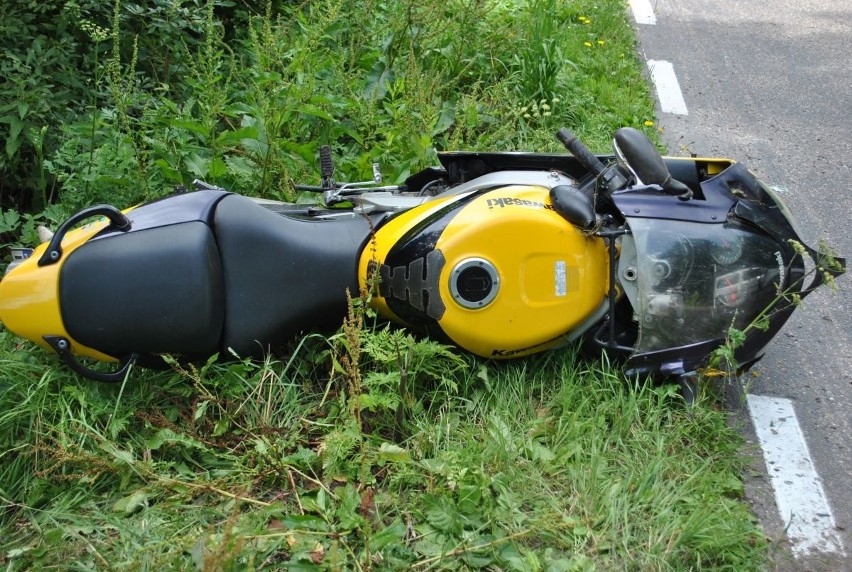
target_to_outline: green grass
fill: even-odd
[[[295,569],[690,570],[759,570],[766,559],[766,541],[742,498],[740,439],[709,394],[687,409],[673,388],[626,379],[615,365],[579,357],[573,347],[513,362],[487,362],[377,323],[357,307],[335,337],[309,336],[263,362],[217,362],[159,372],[134,370],[123,385],[98,384],[75,377],[44,351],[0,331],[0,564],[8,570],[38,569],[207,570]],[[391,180],[433,163],[437,149],[560,151],[552,132],[564,125],[575,131],[597,152],[606,152],[613,129],[627,124],[649,130],[654,112],[622,1],[488,0],[345,2],[332,0],[285,8],[281,16],[260,18],[245,36],[227,47],[218,40],[210,11],[207,42],[185,69],[194,91],[188,99],[129,82],[114,59],[105,78],[116,95],[94,118],[55,129],[66,138],[47,162],[62,188],[62,202],[13,229],[28,237],[33,223],[99,200],[125,206],[195,175],[258,196],[290,196],[289,181],[317,179],[314,157],[318,144],[331,143],[338,157],[339,178],[362,179],[375,159]]]
[[[136,371],[124,386],[93,385],[57,369],[45,355],[5,352],[0,434],[4,439],[0,493],[4,506],[1,549],[8,568],[261,569],[289,566],[299,569],[449,569],[487,567],[516,570],[611,570],[760,569],[765,542],[741,497],[739,439],[707,398],[686,409],[674,389],[625,381],[616,368],[579,359],[571,348],[505,364],[460,357],[435,343],[381,328],[360,332],[360,390],[346,372],[329,370],[329,354],[352,357],[341,341],[306,340],[295,360],[228,364],[154,374]],[[409,356],[404,400],[380,378],[399,372],[389,354]],[[3,335],[4,350],[16,342]]]

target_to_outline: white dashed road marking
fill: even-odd
[[[651,78],[656,88],[661,111],[667,113],[682,115],[688,115],[688,111],[676,76],[671,62],[660,60],[648,60],[647,64],[650,72]]]
[[[630,0],[630,4],[636,23],[646,25],[656,25],[656,18],[653,7],[651,5],[650,0]]]
[[[791,402],[787,399],[749,394],[747,400],[752,420],[762,448],[767,469],[774,491],[779,511],[795,556],[802,556],[814,552],[845,554],[842,543],[819,476],[815,469]]]

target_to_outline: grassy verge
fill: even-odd
[[[672,389],[624,379],[615,366],[580,359],[572,348],[510,363],[488,363],[375,323],[356,306],[352,317],[333,338],[310,336],[262,363],[215,361],[165,372],[135,371],[120,387],[90,383],[70,375],[45,353],[0,332],[0,563],[8,569],[386,569],[627,570],[760,569],[766,544],[741,498],[739,438],[707,396],[686,410]],[[180,105],[159,91],[138,88],[113,60],[104,78],[113,87],[109,107],[79,126],[64,126],[65,142],[48,163],[65,188],[61,210],[101,200],[122,204],[195,175],[257,195],[287,196],[291,178],[313,178],[316,145],[333,143],[343,176],[361,180],[372,161],[380,159],[393,179],[433,162],[436,149],[559,150],[551,134],[563,124],[577,132],[597,151],[605,151],[612,131],[622,124],[648,128],[653,108],[633,50],[633,37],[620,0],[589,2],[452,0],[441,2],[316,2],[260,19],[238,46],[223,46],[211,15],[204,51],[186,67],[198,94]]]
[[[2,457],[3,556],[9,569],[60,567],[143,569],[168,568],[231,569],[445,569],[491,567],[516,570],[579,570],[758,569],[764,541],[740,496],[738,438],[708,400],[686,410],[672,388],[626,382],[613,367],[579,360],[571,350],[511,363],[491,363],[458,356],[433,342],[418,341],[401,332],[382,329],[347,333],[334,340],[306,340],[293,360],[208,366],[159,374],[137,373],[122,387],[92,385],[54,369],[28,353],[8,353],[1,366],[11,380],[3,390],[0,427],[8,448]],[[356,381],[353,367],[327,368],[331,356],[335,364],[358,363]],[[357,358],[345,350],[354,341],[362,352]]]

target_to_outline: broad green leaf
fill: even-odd
[[[327,112],[315,106],[311,105],[304,105],[297,108],[298,112],[306,115],[310,115],[322,119],[329,121],[333,121],[333,117]]]
[[[11,549],[7,554],[7,559],[10,560],[21,557],[34,548],[33,546],[27,546],[27,547]],[[11,569],[11,562],[9,569]]]
[[[2,211],[2,216],[0,216],[0,233],[13,232],[17,230],[20,225],[20,214],[15,210],[8,210]]]
[[[444,461],[440,461],[436,459],[421,459],[418,463],[420,466],[430,473],[442,475],[447,472],[447,466]]]
[[[6,141],[5,147],[6,153],[8,157],[12,158],[24,142],[24,138],[19,135],[24,125],[23,121],[11,116],[10,126],[10,134]]]
[[[184,159],[184,161],[186,167],[195,177],[203,179],[208,176],[210,162],[209,158],[202,157],[195,153]]]
[[[345,530],[351,530],[362,527],[365,519],[359,514],[359,510],[361,502],[361,496],[356,488],[351,483],[347,483],[345,487],[337,493],[340,499],[339,504],[335,513],[339,524],[339,528]]]
[[[229,156],[225,158],[229,173],[236,176],[242,176],[247,177],[255,173],[258,168],[257,163],[247,157],[241,156]]]
[[[243,143],[243,140],[248,139],[256,139],[258,136],[258,129],[254,126],[247,126],[239,129],[223,131],[216,138],[216,144],[223,147],[233,147]]]
[[[257,452],[262,455],[266,455],[269,449],[268,444],[264,439],[260,438],[256,438],[252,440],[254,443],[254,447]]]
[[[553,451],[544,445],[536,441],[533,441],[527,445],[527,449],[532,460],[546,463],[552,461],[556,456]]]
[[[277,517],[277,520],[281,523],[282,527],[293,530],[299,530],[301,529],[323,531],[329,528],[328,523],[320,517],[315,515],[284,514]]]
[[[10,117],[10,130],[9,139],[17,139],[21,132],[24,126],[23,120],[15,117]]]
[[[388,68],[386,64],[382,59],[375,63],[373,67],[367,75],[365,88],[363,93],[365,98],[373,101],[381,99],[387,94],[388,88],[393,81],[395,76],[392,69]]]
[[[299,144],[291,141],[282,142],[282,147],[296,154],[310,164],[315,164],[317,160],[317,146],[316,142],[312,142],[304,144]]]
[[[440,531],[452,534],[456,534],[460,533],[462,529],[457,509],[454,503],[446,497],[433,497],[428,504],[425,512],[428,523],[436,529]]]
[[[217,157],[209,163],[208,177],[214,180],[227,174],[227,165],[221,157]]]
[[[127,515],[131,514],[146,507],[149,497],[148,492],[144,489],[140,489],[127,496],[122,498],[113,505],[113,512],[121,513]]]
[[[441,112],[432,128],[431,133],[433,137],[445,132],[455,123],[455,105],[449,101],[443,101]]]
[[[164,428],[157,431],[155,434],[145,441],[147,448],[151,450],[158,450],[165,445],[180,445],[194,449],[205,450],[207,449],[201,442],[186,434],[177,433],[171,429]]]
[[[210,400],[202,400],[198,405],[193,415],[193,420],[196,421],[204,416],[210,404]]]
[[[409,451],[397,445],[387,442],[383,442],[380,447],[380,458],[383,460],[393,462],[409,462],[411,459],[411,455]]]
[[[182,182],[181,174],[179,170],[174,168],[166,159],[160,158],[154,161],[155,165],[166,178],[170,182],[178,183]]]
[[[206,140],[210,134],[210,130],[206,125],[201,122],[188,119],[183,119],[175,118],[169,120],[168,123],[171,127],[188,130],[201,136],[201,138]]]
[[[108,453],[117,461],[125,463],[132,466],[136,460],[132,451],[129,451],[120,449],[114,444],[108,441],[102,441],[99,446],[100,448]]]
[[[224,435],[230,428],[230,421],[226,418],[221,418],[216,424],[214,428],[213,435],[217,437]]]
[[[312,466],[312,464],[316,462],[318,458],[316,452],[310,449],[300,446],[296,451],[296,452],[286,456],[282,460],[282,462],[304,470]]]
[[[370,548],[374,551],[379,551],[388,546],[393,546],[400,545],[404,540],[406,532],[406,527],[401,521],[396,520],[389,525],[379,530],[370,537]]]
[[[257,158],[263,158],[269,153],[270,145],[264,140],[253,138],[246,138],[241,141],[243,148]]]

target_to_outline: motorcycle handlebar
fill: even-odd
[[[591,171],[595,176],[599,176],[605,169],[604,164],[581,142],[577,136],[565,128],[560,128],[556,135],[559,140],[566,148],[583,166]]]

